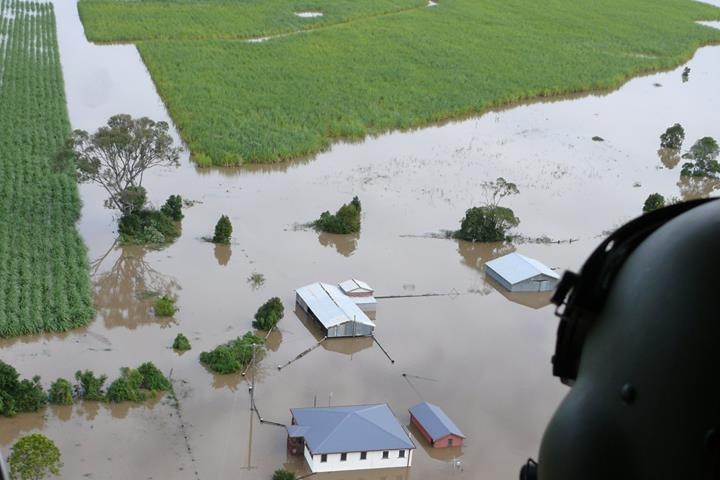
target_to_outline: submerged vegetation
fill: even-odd
[[[255,348],[264,346],[264,339],[255,335],[251,332],[247,332],[246,334],[218,347],[211,351],[200,353],[200,361],[204,364],[211,370],[217,373],[224,374],[235,373],[248,366],[252,360]]]
[[[229,244],[232,234],[233,228],[230,220],[228,216],[222,215],[215,226],[214,235],[212,239],[212,243],[225,244]]]
[[[3,0],[4,15],[0,24],[0,161],[0,337],[6,337],[56,331],[64,331],[86,325],[93,315],[86,249],[75,227],[81,206],[74,176],[69,171],[56,171],[52,158],[70,131],[67,113],[52,4]]]
[[[13,480],[40,480],[50,475],[56,476],[60,474],[60,470],[63,466],[60,451],[52,440],[40,433],[34,433],[22,437],[12,446],[10,455],[8,458],[8,463],[10,471],[10,478]]]
[[[509,182],[501,176],[494,181],[483,184],[487,200],[484,206],[469,208],[461,221],[460,229],[451,234],[456,238],[463,240],[475,242],[497,242],[509,240],[508,231],[519,225],[520,221],[510,208],[502,207],[499,204],[505,197],[518,194],[519,190],[515,183]]]
[[[290,35],[253,44],[237,38],[303,29],[310,22],[331,21],[333,5],[348,12],[383,4],[399,8],[416,5],[416,1],[318,2],[326,16],[311,20],[295,18],[290,12],[303,3],[286,0],[278,2],[196,2],[187,0],[114,2],[109,0],[81,0],[80,14],[91,39],[106,41],[142,40],[137,47],[195,159],[218,165],[275,161],[317,153],[339,139],[357,139],[394,129],[405,129],[477,113],[495,106],[531,98],[614,87],[640,72],[672,67],[687,59],[699,45],[720,41],[720,31],[694,23],[697,19],[720,20],[720,10],[707,4],[682,0],[602,0],[593,2],[506,0],[456,0],[441,2],[434,8],[418,8],[318,29],[307,35]],[[266,9],[274,12],[259,16],[254,12]],[[212,93],[206,88],[212,80]]]
[[[681,176],[693,177],[716,178],[720,172],[720,162],[717,161],[720,154],[720,147],[715,139],[711,137],[703,137],[694,143],[690,150],[681,157],[689,161],[682,165]]]
[[[35,376],[32,380],[20,379],[18,372],[10,365],[0,360],[0,415],[9,417],[21,412],[30,412],[37,411],[45,402],[45,396],[39,382],[41,377]]]
[[[274,328],[284,315],[284,307],[279,297],[273,297],[263,304],[257,311],[254,317],[253,326],[256,329],[268,332]]]
[[[684,128],[679,124],[677,123],[670,127],[660,136],[661,144],[660,143],[661,148],[675,150],[680,150],[684,141],[685,137],[685,133]]]
[[[172,317],[176,312],[178,310],[175,304],[175,300],[171,297],[165,295],[158,298],[154,301],[153,309],[155,316],[160,317]]]
[[[356,195],[350,203],[342,205],[334,215],[327,211],[323,212],[318,220],[312,223],[315,228],[325,233],[344,234],[359,233],[361,226],[361,215],[362,207],[359,199]]]
[[[178,333],[174,340],[172,348],[179,351],[187,351],[191,349],[191,345],[189,340],[184,334]]]
[[[662,208],[666,205],[666,200],[663,195],[658,193],[654,193],[649,195],[644,204],[643,208],[643,212],[646,213]]]

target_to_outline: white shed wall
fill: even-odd
[[[327,454],[327,462],[321,462],[321,455],[317,454],[308,459],[309,453],[306,449],[306,459],[310,467],[311,471],[316,473],[325,472],[389,468],[409,467],[412,462],[412,456],[413,450],[405,450],[405,458],[399,458],[399,450],[390,450],[388,459],[382,459],[382,451],[373,451],[367,452],[367,459],[360,461],[360,452],[348,452],[346,461],[340,461],[341,454]]]

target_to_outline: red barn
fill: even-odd
[[[427,402],[423,402],[410,408],[411,423],[415,425],[421,433],[432,446],[436,448],[442,448],[462,446],[465,436],[449,417],[437,406]]]

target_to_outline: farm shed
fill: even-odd
[[[336,286],[318,282],[296,289],[296,301],[299,307],[318,323],[327,338],[338,337],[369,336],[373,334],[375,325],[355,303]]]
[[[441,448],[462,446],[465,437],[462,432],[440,407],[427,402],[423,402],[410,408],[411,423],[416,426],[426,440],[435,448]]]
[[[374,296],[374,290],[365,282],[355,279],[351,279],[341,282],[339,285],[340,290],[352,300],[358,307],[364,311],[375,311],[377,303],[377,301]]]
[[[538,292],[554,290],[559,280],[559,275],[539,261],[515,252],[485,263],[485,273],[504,288],[512,292]]]
[[[372,405],[346,406],[320,408],[303,408],[291,409],[292,423],[288,428],[288,445],[291,451],[302,452],[310,468],[313,473],[383,468],[410,467],[412,462],[412,454],[415,446],[386,403]]]

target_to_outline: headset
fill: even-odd
[[[700,205],[720,199],[715,198],[695,200],[668,206],[645,214],[621,227],[599,245],[582,267],[579,274],[569,271],[565,272],[551,300],[556,306],[555,314],[560,318],[557,334],[555,353],[552,358],[553,375],[559,377],[564,384],[572,385],[577,377],[580,360],[585,340],[598,315],[602,311],[615,277],[627,259],[641,242],[663,225],[678,216]]]

